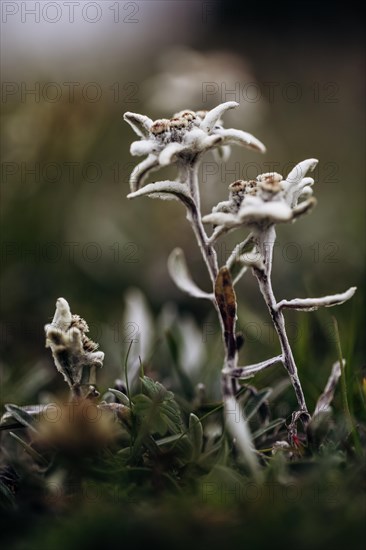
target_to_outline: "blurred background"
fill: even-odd
[[[279,227],[274,268],[274,285],[278,298],[304,297],[340,292],[356,284],[359,292],[350,302],[333,310],[288,314],[289,331],[309,401],[314,403],[337,357],[331,315],[337,315],[344,351],[352,366],[351,377],[358,378],[363,362],[363,302],[365,207],[364,53],[359,15],[349,3],[340,7],[331,2],[241,4],[233,0],[211,1],[105,1],[90,2],[2,2],[2,133],[1,223],[2,229],[1,318],[1,400],[23,402],[42,398],[38,391],[56,391],[59,385],[49,352],[44,349],[43,325],[52,319],[56,299],[62,295],[90,325],[92,336],[107,355],[101,385],[106,388],[120,374],[121,360],[132,337],[136,342],[134,356],[140,354],[157,377],[169,376],[170,360],[163,338],[168,328],[179,342],[179,360],[197,381],[216,382],[221,362],[219,331],[210,305],[184,296],[170,280],[165,261],[175,246],[183,247],[195,281],[208,289],[208,279],[181,204],[143,199],[127,202],[129,174],[139,159],[129,156],[129,145],[136,137],[121,117],[126,110],[146,114],[152,118],[167,117],[182,109],[209,109],[223,101],[236,100],[241,106],[225,115],[225,126],[248,130],[266,144],[268,152],[264,155],[233,147],[229,161],[219,166],[208,154],[200,170],[204,212],[228,196],[227,186],[237,178],[250,179],[260,173],[275,170],[285,176],[294,164],[310,156],[320,160],[315,176],[316,210],[292,226]],[[238,324],[246,336],[241,363],[257,361],[279,352],[255,279],[248,273],[236,289],[240,303]],[[224,262],[240,234],[236,233],[218,243],[218,256]],[[265,375],[263,385],[284,377],[280,367]],[[175,176],[170,169],[153,177]]]

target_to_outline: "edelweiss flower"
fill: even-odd
[[[187,110],[177,113],[170,119],[161,119],[154,121],[144,115],[128,112],[124,114],[124,120],[129,123],[141,140],[132,143],[130,151],[133,156],[140,156],[147,155],[146,159],[136,166],[131,175],[130,182],[131,192],[138,191],[148,174],[160,167],[176,164],[181,172],[178,181],[184,181],[185,167],[188,163],[192,163],[201,154],[211,149],[220,147],[225,154],[225,145],[238,144],[257,151],[265,152],[265,147],[261,142],[249,133],[235,129],[223,129],[221,121],[221,117],[227,110],[238,106],[237,102],[231,101],[219,105],[210,111],[193,111]]]
[[[46,347],[52,348],[51,349],[57,370],[63,375],[65,380],[70,387],[73,388],[81,384],[95,384],[96,368],[102,367],[105,353],[96,351],[99,346],[85,335],[89,330],[88,326],[84,319],[76,315],[72,315],[70,309],[68,302],[63,298],[59,298],[56,303],[56,311],[52,323],[45,326],[46,340]]]
[[[262,230],[266,227],[278,223],[292,221],[302,214],[308,211],[316,202],[314,198],[308,198],[312,193],[311,185],[315,182],[311,177],[304,177],[308,171],[314,169],[318,161],[314,159],[309,159],[297,164],[284,181],[280,174],[274,172],[259,175],[256,180],[246,181],[239,180],[230,185],[230,191],[229,200],[218,204],[211,213],[203,218],[203,222],[219,226],[226,230],[245,225],[254,230]]]

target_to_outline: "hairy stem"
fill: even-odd
[[[200,210],[200,198],[198,180],[198,161],[192,162],[187,171],[187,181],[195,207],[188,210],[188,218],[192,226],[196,239],[201,251],[202,256],[206,264],[214,289],[219,269],[218,264],[217,255],[212,243],[209,240],[202,223],[202,218]],[[225,370],[232,370],[236,365],[235,357],[232,357],[225,338],[225,329],[218,305],[215,299],[214,303],[218,316],[222,333],[223,340],[225,348],[225,354],[224,365],[222,375],[222,394],[224,399],[236,395],[237,385],[236,380],[229,375]]]
[[[248,464],[257,478],[259,477],[257,460],[252,445],[248,425],[245,419],[241,416],[237,419],[237,414],[240,410],[237,398],[240,387],[237,380],[232,374],[237,365],[238,354],[235,333],[236,309],[236,300],[229,270],[219,271],[217,255],[213,245],[214,239],[210,240],[207,235],[203,226],[200,208],[200,198],[197,173],[198,167],[198,156],[190,164],[186,173],[188,185],[193,202],[188,208],[187,217],[191,224],[204,260],[211,278],[215,298],[213,302],[219,319],[225,351],[224,363],[221,373],[221,388],[227,424],[234,439],[244,455]],[[236,421],[232,422],[231,414],[235,414]]]
[[[260,290],[263,296],[269,311],[280,342],[283,358],[283,363],[288,373],[296,395],[300,411],[308,413],[306,403],[293,354],[286,331],[285,320],[282,312],[278,310],[272,287],[271,278],[271,272],[273,249],[276,236],[274,225],[265,232],[265,237],[258,240],[257,245],[261,253],[263,259],[264,269],[254,267],[253,270],[258,282]]]
[[[215,250],[208,240],[208,238],[202,223],[202,218],[200,210],[200,197],[198,183],[198,177],[197,173],[198,167],[196,163],[193,163],[188,170],[188,183],[190,191],[195,207],[188,210],[188,218],[192,226],[196,239],[201,251],[202,256],[206,264],[213,286],[215,283],[218,272],[218,268],[217,255]]]

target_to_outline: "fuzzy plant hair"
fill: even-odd
[[[224,359],[221,374],[221,382],[227,426],[254,471],[256,467],[247,423],[237,403],[238,382],[253,377],[259,372],[281,362],[287,372],[297,398],[298,408],[293,413],[289,429],[290,439],[296,436],[297,423],[300,419],[306,427],[310,416],[286,330],[284,310],[289,309],[308,311],[341,304],[352,297],[357,288],[353,287],[342,293],[318,298],[301,298],[276,300],[271,281],[273,253],[276,236],[276,224],[292,223],[312,209],[316,202],[312,194],[313,179],[307,175],[319,162],[315,159],[307,159],[296,165],[286,177],[274,172],[261,174],[254,180],[247,181],[239,180],[230,184],[228,200],[221,202],[209,213],[203,216],[201,212],[200,190],[198,169],[204,153],[211,151],[222,161],[229,157],[231,145],[238,145],[262,153],[266,151],[265,147],[257,138],[242,130],[224,128],[222,118],[226,111],[239,105],[230,100],[209,111],[184,110],[167,119],[153,120],[144,115],[128,112],[124,113],[124,120],[132,127],[139,139],[131,144],[130,155],[145,157],[131,173],[129,200],[144,196],[182,201],[211,281],[212,292],[202,291],[191,278],[182,249],[175,248],[168,259],[168,271],[179,289],[196,298],[209,300],[216,310],[221,328],[224,347]],[[236,332],[237,308],[236,284],[250,267],[257,281],[278,336],[281,352],[278,356],[266,359],[257,364],[238,366],[238,353],[242,340]],[[239,240],[224,265],[219,265],[215,246],[221,236],[238,229]],[[173,164],[177,169],[177,179],[146,183],[153,171]],[[341,368],[339,364],[331,380],[338,379]],[[204,227],[213,228],[209,233]]]

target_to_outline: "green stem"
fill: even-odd
[[[347,388],[346,375],[346,364],[344,363],[343,356],[340,339],[339,330],[337,319],[334,316],[332,317],[335,331],[337,351],[338,353],[338,359],[340,364],[341,370],[341,388],[343,408],[346,419],[349,432],[352,436],[353,441],[358,454],[362,454],[362,450],[357,431],[352,415],[350,411],[348,400]]]
[[[132,345],[133,341],[134,340],[131,340],[128,348],[124,364],[124,370],[126,382],[127,395],[129,400],[130,409],[132,410],[132,403],[130,393],[129,381],[128,376],[127,369],[128,371],[128,360]]]

